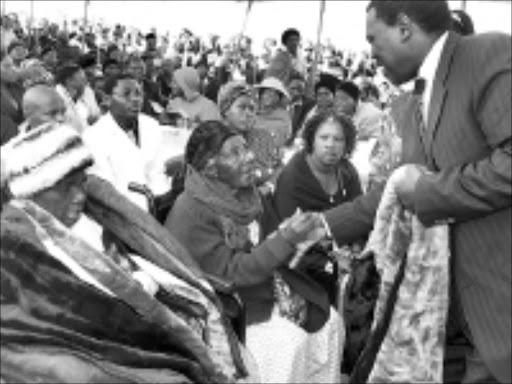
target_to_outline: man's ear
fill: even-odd
[[[410,39],[411,39],[413,33],[414,25],[413,21],[405,14],[401,13],[397,16],[397,20],[396,25],[398,28],[401,40],[401,42],[406,42]]]
[[[203,174],[208,177],[210,178],[214,178],[214,179],[218,177],[218,172],[216,164],[216,160],[214,158],[210,158],[207,163],[203,170]]]

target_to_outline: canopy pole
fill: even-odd
[[[84,0],[84,8],[83,27],[83,38],[82,47],[85,52],[86,46],[86,41],[85,37],[87,33],[88,22],[89,16],[89,6],[90,0]]]
[[[314,86],[316,79],[318,75],[318,69],[320,60],[321,50],[321,39],[323,28],[325,11],[326,5],[326,0],[321,0],[320,5],[319,22],[317,32],[317,37],[315,53],[312,69],[309,79],[308,90],[311,97],[314,93]]]
[[[29,22],[29,26],[28,24],[29,30],[29,36],[32,36],[33,34],[34,18],[35,12],[34,14],[35,2],[34,0],[30,0],[30,5]]]

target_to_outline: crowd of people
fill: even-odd
[[[410,1],[370,0],[367,10],[367,39],[372,52],[355,54],[326,44],[317,53],[294,27],[283,31],[279,44],[269,40],[262,55],[255,54],[249,37],[239,37],[223,45],[217,35],[206,42],[186,29],[175,41],[155,31],[143,33],[121,26],[41,23],[37,28],[26,28],[15,15],[3,15],[1,29],[1,382],[160,383],[206,382],[225,383],[378,383],[382,382],[469,383],[512,382],[511,245],[512,172],[510,35],[498,33],[476,34],[470,18],[464,11],[450,11],[447,0]]]

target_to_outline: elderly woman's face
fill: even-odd
[[[220,152],[216,157],[216,168],[218,180],[229,186],[235,190],[246,188],[254,185],[255,179],[255,169],[254,154],[249,150],[245,139],[241,136],[237,135],[226,140]]]
[[[312,156],[321,164],[325,166],[331,166],[336,165],[345,154],[346,148],[345,136],[344,134],[343,127],[336,121],[331,119],[321,124],[314,137]]]
[[[76,224],[82,215],[86,200],[85,188],[86,176],[85,171],[79,171],[68,176],[63,179],[53,187],[44,191],[33,197],[33,200],[40,206],[50,213],[63,224],[69,228]]]
[[[248,95],[243,95],[236,100],[231,106],[226,113],[226,119],[229,124],[236,129],[243,133],[250,131],[254,127],[256,120],[256,108],[254,100]]]

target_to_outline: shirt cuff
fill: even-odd
[[[333,246],[335,251],[339,250],[340,248],[333,236],[329,225],[324,214],[322,213],[321,212],[320,216],[323,226],[326,232],[326,237],[332,241],[333,242]]]

